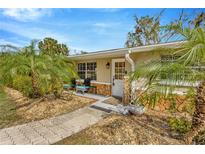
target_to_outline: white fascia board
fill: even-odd
[[[152,51],[154,49],[162,47],[177,47],[183,44],[186,41],[178,41],[180,42],[175,42],[165,43],[150,45],[136,47],[130,48],[123,48],[107,50],[100,51],[88,53],[87,54],[75,55],[68,56],[68,58],[70,58],[74,60],[86,59],[101,58],[105,58],[109,57],[111,58],[125,56],[126,53],[128,53],[129,49],[133,52],[131,53],[139,52]]]

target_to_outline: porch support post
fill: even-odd
[[[135,83],[133,80],[130,84],[129,76],[125,76],[124,79],[124,89],[123,98],[123,102],[125,105],[130,103],[135,99],[136,99],[135,87]],[[130,48],[128,52],[125,56],[126,60],[130,63],[131,67],[131,71],[134,72],[135,70],[135,64],[134,60],[130,57],[130,55],[132,52],[132,51]]]
[[[124,75],[124,79],[123,94],[123,100],[122,100],[124,105],[128,105],[130,103],[131,99],[131,85],[129,80],[129,76],[127,74],[125,77]]]

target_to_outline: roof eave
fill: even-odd
[[[132,50],[132,53],[141,52],[143,52],[152,51],[153,49],[165,47],[177,47],[184,43],[186,41],[177,41],[179,42],[174,42],[159,44],[143,46],[130,48],[125,48],[115,49],[101,51],[90,53],[78,55],[72,55],[67,57],[70,58],[74,60],[81,60],[82,58],[88,60],[86,59],[101,58],[108,58],[121,57],[125,55],[129,50],[130,49]]]

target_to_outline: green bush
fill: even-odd
[[[51,79],[49,80],[42,79],[38,80],[38,91],[41,96],[43,96],[47,94],[53,94],[51,93],[55,94],[56,97],[60,97],[61,94],[63,90],[63,82],[58,81],[60,80]]]
[[[170,118],[169,121],[169,125],[172,131],[182,134],[183,134],[187,132],[191,129],[191,122],[184,118],[179,118],[181,119],[175,118]]]
[[[74,63],[68,59],[65,55],[57,54],[51,55],[45,53],[41,54],[41,50],[39,55],[35,49],[36,41],[32,41],[30,45],[17,52],[9,54],[5,56],[0,56],[0,83],[4,86],[8,86],[20,91],[25,95],[33,98],[42,97],[48,94],[53,94],[58,97],[60,97],[60,95],[63,90],[63,81],[67,81],[72,78],[77,76]]]
[[[196,91],[192,90],[194,89],[189,89],[186,95],[187,99],[187,104],[184,108],[184,111],[192,115],[193,115],[193,114],[195,110],[195,103],[196,95]]]
[[[31,96],[33,93],[31,78],[28,76],[15,76],[13,80],[13,88],[23,93],[24,96]]]

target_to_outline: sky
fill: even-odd
[[[75,50],[79,51],[81,50],[89,52],[124,47],[125,42],[129,31],[133,31],[135,25],[134,16],[157,15],[163,9],[138,9],[140,8],[132,9],[115,8],[85,9],[42,9],[38,8],[34,9],[31,8],[27,9],[10,9],[0,9],[0,44],[11,44],[20,47],[22,47],[29,44],[32,39],[37,39],[41,40],[46,37],[51,37],[58,40],[59,43],[65,43],[72,51]],[[161,23],[164,24],[168,23],[172,20],[178,18],[181,11],[181,9],[166,9],[161,19]],[[184,11],[191,15],[205,9],[184,9]]]

